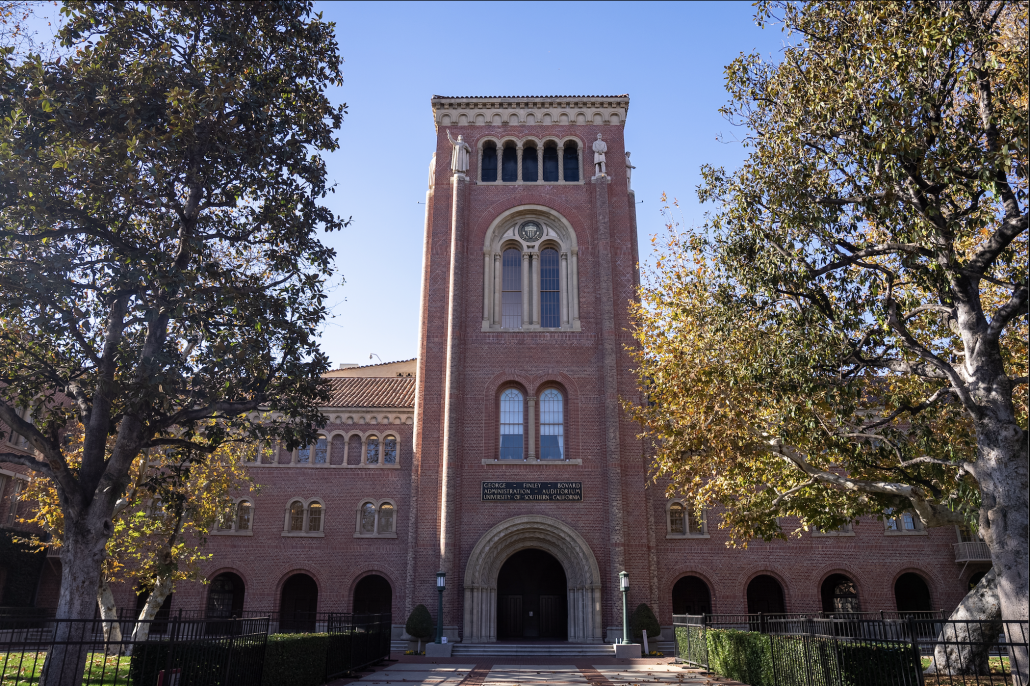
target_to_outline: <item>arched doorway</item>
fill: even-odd
[[[364,577],[357,584],[354,591],[352,610],[355,614],[371,614],[390,613],[392,609],[392,588],[388,580],[379,575],[372,574]]]
[[[318,596],[318,588],[316,582],[308,574],[299,573],[291,576],[284,584],[281,591],[279,631],[285,633],[294,633],[311,632],[315,631]]]
[[[216,576],[211,582],[209,586],[206,610],[206,617],[210,619],[218,619],[242,616],[245,591],[245,586],[243,581],[236,573],[226,572]]]
[[[895,583],[894,589],[897,611],[902,612],[931,612],[931,598],[929,589],[923,578],[918,574],[909,572],[901,575]]]
[[[842,574],[833,574],[824,581],[821,588],[822,606],[824,613],[839,613],[860,612],[860,607],[857,586],[853,580]]]
[[[595,558],[588,544],[574,529],[557,519],[538,515],[524,515],[511,518],[494,526],[481,537],[471,552],[464,576],[464,595],[463,642],[473,643],[492,642],[498,639],[498,582],[502,566],[519,551],[533,549],[546,552],[558,562],[565,575],[566,589],[566,640],[578,643],[602,643],[600,572]]]
[[[548,639],[565,640],[567,636],[567,583],[565,573],[559,561],[545,551],[537,549],[524,549],[514,554],[504,563],[499,572],[497,584],[497,639]]]
[[[769,575],[760,575],[752,579],[747,588],[747,599],[748,613],[754,614],[759,613],[771,613],[776,614],[785,612],[785,606],[783,589],[777,579]]]
[[[672,590],[673,615],[691,614],[689,615],[712,614],[710,590],[706,582],[697,576],[684,576],[677,581]]]

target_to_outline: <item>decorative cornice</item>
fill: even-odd
[[[434,123],[437,129],[441,126],[496,125],[624,125],[629,105],[629,95],[609,96],[517,96],[455,97],[433,96],[432,101]]]

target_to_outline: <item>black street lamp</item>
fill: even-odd
[[[445,589],[445,584],[446,572],[438,572],[437,575],[438,603],[438,611],[437,630],[435,644],[442,644],[442,624],[443,602],[443,593]]]
[[[629,588],[629,577],[627,572],[623,571],[619,573],[620,587],[622,593],[623,637],[622,643],[626,644],[630,643],[628,632],[627,603],[627,595]]]

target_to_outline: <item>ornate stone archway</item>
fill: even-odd
[[[557,519],[535,515],[524,515],[511,518],[500,523],[484,534],[473,549],[467,564],[464,579],[464,622],[463,641],[471,643],[493,642],[497,640],[497,581],[501,566],[513,554],[523,549],[534,548],[548,552],[560,562],[566,573],[568,593],[568,641],[576,643],[602,643],[601,610],[601,579],[597,562],[587,542],[573,529]]]

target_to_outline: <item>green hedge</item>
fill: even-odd
[[[676,626],[674,630],[674,635],[677,645],[677,654],[682,661],[696,665],[706,665],[708,661],[707,654],[707,648],[704,631],[700,626]]]
[[[326,681],[326,661],[329,644],[329,635],[324,634],[275,634],[269,636],[266,650],[263,675],[261,682],[262,686],[319,686]]]
[[[775,686],[770,638],[767,634],[725,629],[707,629],[707,639],[709,670],[719,674],[753,686]]]
[[[230,654],[225,641],[200,640],[183,642],[151,641],[135,645],[129,667],[132,685],[141,686],[156,686],[160,672],[167,669],[181,670],[179,683],[194,686],[225,686],[227,675],[235,683],[254,683],[260,678],[262,666],[261,655],[263,650],[262,641],[255,641],[251,644],[236,645]],[[233,661],[231,665],[226,662],[229,658]]]

